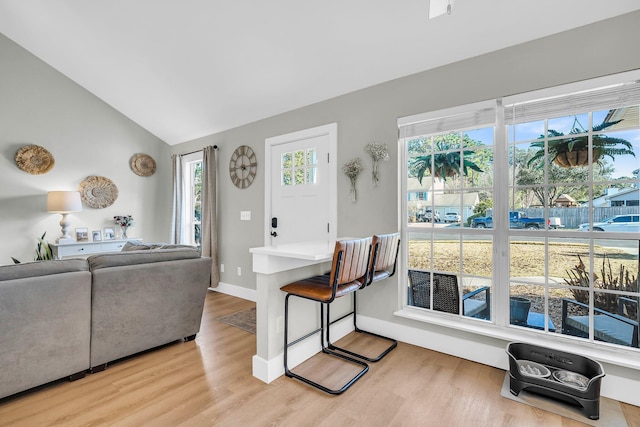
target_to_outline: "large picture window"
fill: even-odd
[[[638,350],[638,328],[640,224],[640,86],[637,74],[614,77],[399,119],[399,132],[403,153],[401,169],[404,176],[401,212],[406,273],[403,289],[403,307],[440,323],[447,321],[515,332],[534,333],[549,339],[571,340]]]

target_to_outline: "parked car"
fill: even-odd
[[[440,217],[438,212],[436,210],[435,214],[431,209],[419,209],[416,213],[416,221],[419,222],[435,222],[440,222]]]
[[[628,215],[618,215],[593,223],[593,231],[629,232],[640,232],[640,215],[635,214],[631,215],[627,214]],[[579,224],[579,231],[589,231],[589,223]]]
[[[509,227],[512,229],[524,229],[533,230],[544,229],[545,225],[545,221],[544,218],[530,218],[523,212],[509,212]],[[471,228],[493,228],[493,221],[492,217],[478,217],[472,219]]]
[[[461,216],[455,212],[449,212],[444,215],[444,222],[450,222],[457,223],[461,221]]]

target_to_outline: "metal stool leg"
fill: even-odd
[[[319,389],[327,393],[336,395],[344,392],[368,371],[369,368],[367,364],[359,360],[344,355],[331,352],[327,350],[324,341],[324,335],[325,323],[328,330],[329,326],[325,321],[324,312],[324,303],[320,302],[320,327],[317,329],[290,343],[289,344],[288,339],[289,297],[294,294],[287,294],[285,298],[285,314],[284,337],[284,364],[285,376],[294,378]],[[350,363],[356,364],[362,367],[359,372],[338,389],[331,389],[310,379],[291,371],[288,366],[288,348],[312,336],[320,331],[320,336],[322,352],[342,359]],[[327,317],[329,314],[329,304],[327,304]]]
[[[357,291],[353,295],[353,311],[329,323],[329,316],[327,316],[328,327],[327,328],[327,346],[329,350],[337,351],[371,362],[376,362],[380,360],[396,347],[398,342],[394,339],[361,329],[357,325]],[[343,319],[353,313],[353,320],[355,332],[370,335],[390,342],[390,345],[384,349],[381,353],[373,357],[369,357],[335,345],[331,342],[329,333],[330,325]]]

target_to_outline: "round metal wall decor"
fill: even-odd
[[[53,168],[55,161],[51,153],[43,147],[35,145],[27,145],[22,147],[17,151],[15,160],[18,167],[25,172],[35,175],[44,174],[48,172]]]
[[[141,153],[137,153],[131,158],[130,165],[133,172],[138,175],[146,177],[154,174],[156,170],[156,163],[152,157],[146,154]]]
[[[118,196],[118,188],[111,180],[105,177],[97,176],[88,176],[79,184],[79,190],[83,203],[92,208],[100,209],[108,207],[114,203]]]

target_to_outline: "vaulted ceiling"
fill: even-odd
[[[175,144],[228,129],[383,82],[640,9],[638,0],[455,0],[451,14],[428,19],[430,0],[0,0],[0,32],[5,35],[169,144]],[[575,46],[578,52],[588,52],[588,46]]]

